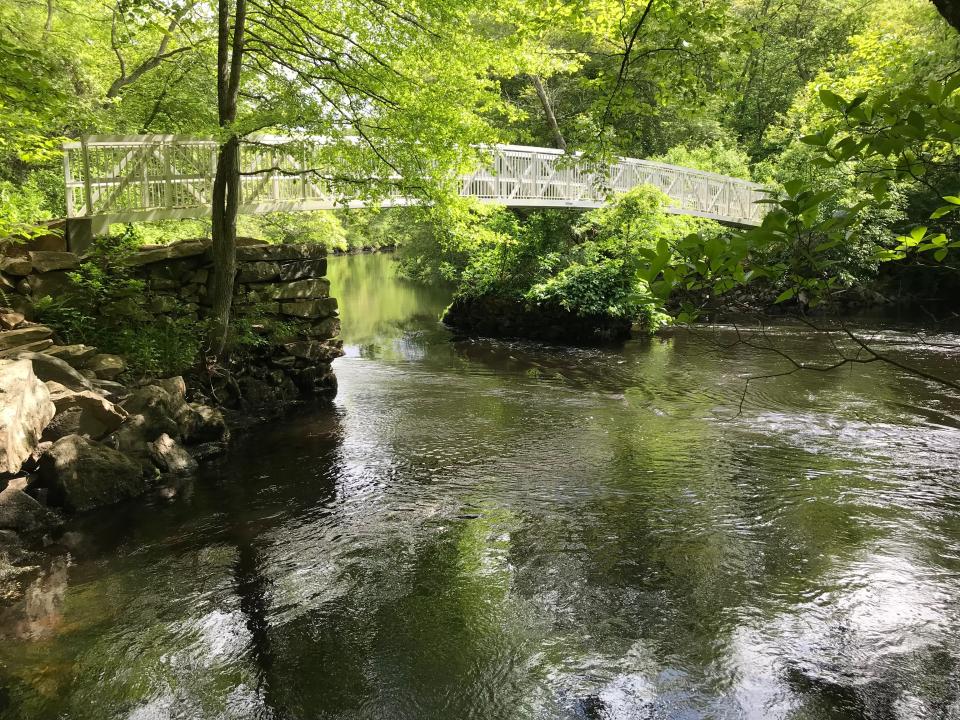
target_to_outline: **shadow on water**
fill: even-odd
[[[164,497],[76,519],[59,567],[37,575],[36,603],[0,620],[0,717],[143,718],[437,719],[520,720],[727,718],[830,720],[960,716],[957,682],[960,650],[960,463],[960,398],[886,368],[781,377],[758,383],[744,397],[744,378],[777,370],[778,358],[728,344],[730,327],[628,342],[623,348],[575,349],[520,342],[454,338],[437,321],[450,292],[400,281],[386,254],[330,259],[331,288],[340,301],[347,356],[335,362],[341,392],[330,407],[312,408],[241,438],[228,456]],[[889,331],[881,339],[907,358],[960,376],[954,360]],[[830,350],[801,330],[777,329],[790,350],[817,359]]]

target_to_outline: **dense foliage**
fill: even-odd
[[[530,2],[519,0],[419,0],[409,3],[251,4],[242,53],[232,46],[239,68],[236,115],[225,124],[217,86],[217,12],[227,19],[227,31],[242,27],[241,2],[110,2],[80,5],[74,0],[23,0],[0,7],[0,234],[27,233],[34,222],[64,214],[57,147],[61,139],[93,131],[207,134],[222,139],[264,131],[308,133],[325,136],[323,178],[343,183],[354,196],[375,199],[396,187],[423,200],[421,208],[241,217],[236,231],[278,242],[309,239],[336,250],[403,245],[402,268],[411,278],[454,280],[462,296],[499,295],[579,313],[639,318],[690,317],[725,304],[809,308],[891,300],[918,302],[949,298],[960,286],[955,255],[958,177],[956,87],[960,64],[960,37],[946,6],[925,0],[700,0]],[[551,145],[601,161],[617,154],[647,158],[765,182],[777,196],[763,228],[743,234],[665,215],[652,191],[638,190],[606,209],[583,215],[560,211],[522,213],[473,206],[456,198],[455,175],[477,161],[476,144],[499,141]],[[209,233],[207,221],[168,221],[126,232],[126,242],[161,242]],[[123,273],[99,279],[110,293],[126,293]]]

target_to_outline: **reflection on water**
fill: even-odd
[[[498,341],[454,341],[437,321],[447,294],[396,281],[387,255],[332,258],[331,281],[340,301],[347,357],[335,361],[341,391],[335,402],[258,431],[171,500],[82,518],[70,529],[86,539],[75,545],[54,633],[27,633],[0,645],[0,716],[92,718],[568,719],[579,718],[960,718],[960,434],[956,429],[960,398],[884,367],[791,375],[757,383],[741,402],[744,377],[779,370],[778,359],[741,346],[722,349],[728,328],[634,342],[619,350],[564,349]],[[956,377],[955,360],[900,333],[886,333],[889,350]],[[829,351],[816,336],[795,329],[779,331],[784,345],[814,358]]]

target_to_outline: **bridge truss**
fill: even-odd
[[[509,145],[490,146],[489,163],[462,177],[461,194],[504,206],[591,208],[602,206],[614,195],[648,182],[670,197],[670,212],[709,218],[731,226],[758,226],[765,206],[756,202],[767,196],[762,186],[744,180],[662,163],[626,158],[598,167],[554,149]],[[169,135],[91,136],[64,145],[64,167],[68,219],[89,219],[94,234],[102,233],[112,223],[209,216],[217,150],[216,141]],[[276,211],[289,212],[364,206],[365,200],[352,198],[330,181],[311,171],[319,161],[308,145],[275,141],[243,144],[241,154],[241,214],[257,214]],[[414,201],[396,194],[378,201],[382,206],[405,205]]]

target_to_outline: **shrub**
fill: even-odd
[[[124,261],[140,244],[139,234],[131,225],[123,233],[99,239],[92,247],[86,259],[76,271],[69,273],[70,287],[67,293],[57,298],[43,297],[34,304],[39,320],[53,327],[65,342],[95,345],[100,351],[121,355],[127,360],[129,373],[140,376],[179,374],[196,364],[206,332],[206,324],[183,312],[157,316],[146,309],[152,297],[143,281],[132,276],[130,268]]]
[[[585,213],[557,210],[518,213],[501,208],[467,213],[449,229],[445,249],[448,258],[453,247],[465,258],[458,280],[458,297],[465,299],[491,297],[511,299],[547,309],[560,309],[578,316],[639,320],[655,328],[667,317],[656,311],[645,282],[636,276],[641,254],[665,242],[673,242],[699,229],[715,228],[714,222],[666,213],[667,197],[651,186],[642,186],[619,196],[607,206]]]

